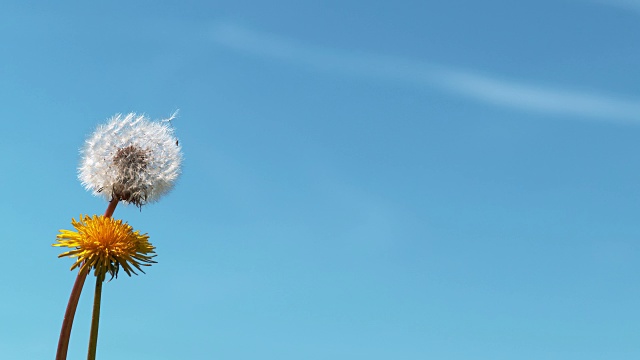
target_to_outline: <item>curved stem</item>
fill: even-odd
[[[85,268],[84,271],[79,271],[78,275],[72,289],[68,304],[65,313],[59,340],[56,357],[56,360],[65,360],[67,356],[68,347],[72,325],[82,289],[88,273],[88,269]]]
[[[104,280],[101,276],[97,276],[94,297],[94,303],[92,316],[92,320],[90,332],[89,346],[88,351],[87,360],[95,360],[96,356],[98,334],[100,311],[101,299],[102,285]]]
[[[55,360],[66,360],[71,331],[75,314],[79,300],[89,269],[85,269],[84,271],[79,271],[78,275],[72,289],[67,307],[65,313],[60,334],[56,356]],[[118,203],[118,200],[114,199],[110,201],[104,215],[106,217],[111,217],[113,214]]]
[[[114,198],[110,201],[106,210],[105,209],[104,217],[106,217],[108,218],[112,216],[118,203],[118,200]]]

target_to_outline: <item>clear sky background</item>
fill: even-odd
[[[157,203],[142,208],[119,206],[114,216],[149,234],[159,260],[145,275],[129,278],[124,274],[104,287],[98,359],[437,359],[450,360],[553,359],[640,359],[640,1],[536,0],[358,1],[69,1],[62,4],[9,0],[0,5],[1,188],[0,237],[4,243],[0,276],[0,356],[4,359],[53,359],[63,315],[75,276],[69,259],[56,259],[61,250],[51,247],[57,233],[82,213],[103,214],[107,202],[84,191],[76,177],[80,147],[96,126],[117,113],[142,112],[157,120],[181,109],[174,125],[185,155],[184,172],[174,191]],[[76,317],[68,359],[85,358],[94,281],[89,278]]]

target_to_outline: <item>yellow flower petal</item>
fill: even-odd
[[[63,253],[57,257],[78,258],[71,268],[72,270],[80,266],[82,270],[86,268],[94,269],[94,274],[104,281],[106,273],[116,277],[121,266],[130,277],[132,273],[137,275],[134,268],[144,273],[141,266],[150,266],[155,256],[155,247],[148,242],[149,236],[133,230],[131,226],[119,220],[95,215],[91,217],[87,215],[81,215],[78,222],[72,218],[72,224],[76,231],[66,230],[61,230],[57,237],[57,242],[52,246],[74,249]]]

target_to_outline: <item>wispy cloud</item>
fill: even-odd
[[[602,94],[540,86],[508,80],[445,66],[395,57],[351,52],[304,44],[286,38],[252,30],[231,24],[220,23],[213,27],[211,33],[212,40],[219,45],[256,56],[275,59],[326,71],[343,73],[348,75],[404,82],[435,88],[485,103],[524,110],[594,119],[605,121],[640,124],[640,100],[622,99]]]
[[[609,6],[620,8],[626,10],[630,10],[640,12],[640,0],[591,0],[591,2]]]

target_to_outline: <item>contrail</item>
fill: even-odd
[[[619,9],[630,10],[637,12],[640,12],[640,0],[591,0],[591,2],[607,6],[621,8]]]
[[[211,38],[215,43],[241,52],[264,58],[269,58],[323,70],[376,79],[397,81],[435,88],[484,103],[523,110],[559,115],[567,115],[604,121],[633,124],[640,124],[640,101],[613,97],[602,94],[540,86],[508,80],[445,66],[389,56],[357,53],[303,44],[289,39],[256,31],[230,24],[221,23],[212,27]]]

